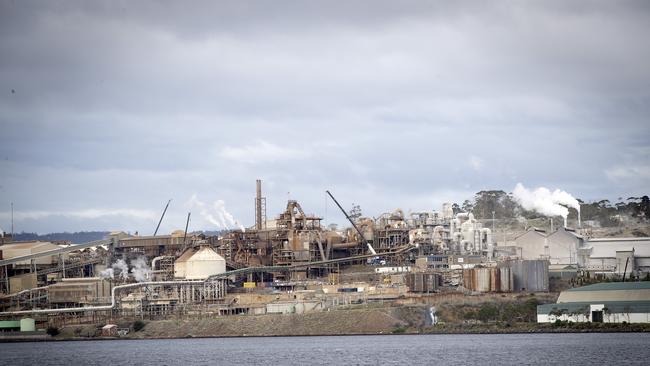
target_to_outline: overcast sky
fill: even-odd
[[[560,188],[584,200],[636,196],[650,193],[650,1],[449,2],[415,1],[236,1],[232,2],[138,1],[0,1],[0,228],[10,231],[10,202],[15,202],[15,231],[123,230],[151,235],[167,199],[173,199],[160,232],[183,228],[185,215],[192,210],[191,229],[217,229],[229,220],[223,208],[245,226],[254,224],[255,179],[262,178],[269,219],[282,211],[288,197],[298,200],[306,211],[342,224],[343,218],[323,192],[329,188],[346,209],[356,202],[368,216],[391,210],[437,210],[443,201],[461,202],[484,188],[511,191],[518,181],[529,187]]]

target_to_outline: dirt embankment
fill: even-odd
[[[613,332],[650,331],[650,324],[536,324],[536,312],[537,304],[549,302],[555,298],[556,294],[520,294],[518,295],[484,296],[423,296],[417,304],[373,304],[332,311],[297,314],[248,315],[194,318],[190,317],[150,321],[135,321],[131,319],[115,320],[120,328],[130,328],[131,332],[125,338],[137,339],[146,338],[226,337],[249,336],[288,336],[331,335],[423,333],[518,333],[541,332]],[[100,337],[102,324],[66,326],[55,339],[95,339]],[[432,326],[430,308],[435,307],[438,324]]]
[[[399,328],[408,326],[408,323],[401,320],[393,315],[391,309],[370,309],[366,310],[348,310],[303,314],[279,315],[237,316],[192,320],[168,320],[147,322],[143,330],[129,334],[130,338],[162,338],[228,336],[278,336],[313,335],[368,334],[375,334],[390,333]]]

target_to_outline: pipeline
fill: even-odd
[[[344,243],[340,243],[332,244],[332,248],[335,249],[344,249],[353,248],[358,246],[361,244],[358,242],[348,242]]]
[[[45,309],[0,312],[0,316],[26,315],[35,314],[50,314],[70,312],[97,311],[105,311],[114,309],[116,305],[116,291],[128,288],[132,288],[148,286],[169,285],[179,285],[202,284],[234,275],[257,272],[277,272],[325,264],[346,262],[378,256],[375,254],[362,255],[300,264],[285,266],[272,266],[250,267],[229,271],[219,274],[213,275],[202,281],[190,281],[186,280],[182,281],[156,281],[127,284],[113,287],[111,294],[111,305],[96,306],[67,308]],[[414,246],[407,245],[393,251],[380,254],[383,256],[398,254],[414,249]]]
[[[168,257],[175,258],[174,256],[160,256],[153,258],[153,259],[151,263],[151,269],[154,270],[157,262],[163,259]]]
[[[111,294],[111,305],[94,306],[86,307],[63,308],[47,309],[25,310],[19,311],[1,312],[0,316],[22,315],[37,314],[49,314],[71,312],[94,311],[99,311],[112,310],[116,305],[116,292],[121,289],[147,286],[164,285],[172,285],[197,284],[205,282],[203,281],[189,281],[162,281],[144,282],[128,284],[113,287]]]

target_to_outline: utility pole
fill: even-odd
[[[11,202],[11,235],[13,239],[14,233],[14,215],[13,202]]]

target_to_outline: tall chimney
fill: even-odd
[[[256,187],[255,210],[255,224],[256,230],[262,230],[262,203],[261,184],[261,180],[257,178],[256,183]]]

